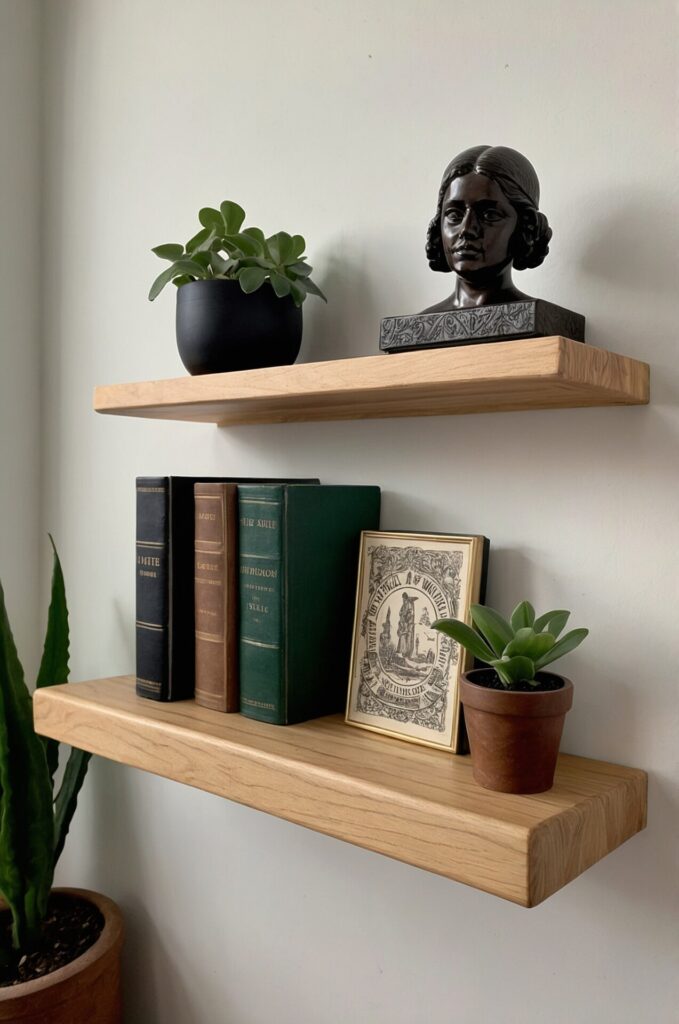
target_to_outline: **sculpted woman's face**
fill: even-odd
[[[496,182],[483,174],[472,172],[452,180],[443,198],[441,220],[441,234],[445,258],[451,270],[464,277],[505,265],[510,258],[510,241],[518,223],[518,214]]]

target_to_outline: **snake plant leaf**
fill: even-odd
[[[60,788],[54,804],[54,843],[53,864],[55,868],[63,848],[77,804],[77,799],[88,769],[91,754],[76,748],[72,748],[69,755]]]
[[[286,277],[275,271],[271,271],[270,278],[272,286],[277,297],[282,298],[290,294],[292,282]]]
[[[245,218],[245,211],[237,203],[230,201],[223,201],[220,206],[221,217],[223,221],[224,229],[223,233],[228,234],[236,234],[240,231]]]
[[[66,683],[69,672],[69,628],[67,603],[62,568],[52,536],[48,534],[53,553],[53,566],[50,603],[48,613],[47,626],[42,656],[36,683],[36,688]],[[41,740],[44,746],[51,782],[58,768],[59,742],[43,736]]]
[[[491,664],[504,685],[509,688],[523,681],[529,682],[534,685],[538,685],[536,680],[534,683],[535,671],[535,667],[533,661],[529,658],[521,656],[515,656],[515,657],[492,660]]]
[[[549,633],[535,633],[533,629],[528,626],[518,630],[513,639],[504,650],[503,655],[508,657],[523,656],[530,658],[534,662],[547,653],[555,645],[555,638]]]
[[[238,278],[241,288],[245,293],[249,294],[257,290],[264,282],[269,274],[266,269],[258,267],[246,267],[239,272]]]
[[[535,610],[531,603],[527,601],[522,601],[513,611],[510,619],[511,627],[515,632],[522,628],[528,627],[532,627],[535,621]]]
[[[213,208],[205,207],[199,211],[198,218],[203,227],[220,234],[224,233],[224,223],[221,212]]]
[[[470,608],[470,612],[473,623],[484,636],[494,651],[496,657],[501,657],[505,648],[513,638],[513,630],[507,621],[495,610],[484,605],[473,604]]]
[[[301,257],[306,245],[304,237],[298,234],[292,235],[291,255],[297,260]]]
[[[305,277],[300,283],[302,283],[307,292],[316,295],[321,298],[327,303],[327,298],[318,286],[312,281],[310,277]]]
[[[571,652],[581,644],[588,634],[589,630],[585,628],[580,628],[571,631],[557,641],[551,649],[537,661],[536,668],[538,671],[547,665]]]
[[[495,660],[495,654],[486,644],[481,636],[465,623],[455,619],[442,619],[434,621],[431,628],[440,632],[454,640],[465,648],[476,658],[489,664]]]
[[[176,243],[168,243],[153,248],[151,251],[162,259],[169,260],[173,262],[184,255],[184,246]]]
[[[3,590],[0,584],[0,890],[12,913],[12,940],[15,948],[28,948],[38,939],[53,878],[52,844],[53,828],[52,789],[43,744],[33,729],[32,704],[18,657],[6,610]]]
[[[564,627],[571,613],[565,610],[552,610],[536,618],[533,627],[538,633],[548,629],[554,636],[558,636],[560,632]],[[557,629],[559,623],[562,623],[560,629]],[[557,623],[552,622],[556,617]]]

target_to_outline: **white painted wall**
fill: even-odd
[[[384,488],[383,527],[484,532],[493,542],[489,601],[504,607],[529,594],[538,606],[568,606],[592,636],[563,669],[576,680],[576,703],[567,723],[565,750],[645,767],[651,776],[649,829],[532,912],[173,783],[101,762],[95,763],[59,877],[103,889],[121,902],[130,927],[126,955],[128,1021],[132,1024],[428,1024],[444,1020],[509,1024],[672,1024],[679,996],[677,604],[678,600],[677,141],[674,115],[677,26],[670,0],[513,0],[458,0],[241,3],[212,0],[63,0],[46,4],[46,167],[43,516],[61,544],[72,610],[74,679],[132,671],[134,663],[134,476],[141,473],[319,474],[326,482],[375,482]],[[150,246],[191,235],[198,207],[233,197],[265,228],[302,231],[330,305],[307,303],[304,360],[375,353],[380,315],[419,310],[444,295],[450,281],[428,271],[422,250],[442,168],[458,150],[480,142],[508,144],[526,153],[538,169],[555,240],[545,266],[519,277],[526,290],[586,313],[590,342],[647,359],[654,365],[651,407],[232,429],[95,417],[90,409],[93,384],[180,374],[173,336],[174,295],[145,300],[158,267]]]
[[[0,573],[13,632],[29,681],[33,679],[39,660],[45,616],[38,614],[38,589],[40,536],[39,443],[41,416],[39,346],[39,311],[43,289],[40,238],[40,145],[39,120],[40,6],[37,0],[0,0],[0,253]]]

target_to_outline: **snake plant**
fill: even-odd
[[[570,611],[552,610],[538,617],[529,601],[522,601],[514,610],[509,621],[493,608],[476,604],[471,606],[470,613],[474,628],[456,619],[441,619],[434,622],[432,627],[461,644],[476,658],[492,666],[505,689],[516,689],[522,682],[538,687],[537,672],[578,647],[589,633],[582,627],[560,636],[570,616]]]
[[[239,281],[241,289],[246,293],[252,293],[268,282],[279,299],[290,295],[299,308],[310,293],[327,301],[321,290],[311,279],[312,268],[303,254],[306,244],[303,236],[282,231],[267,237],[261,229],[254,227],[242,228],[246,213],[238,204],[228,200],[221,203],[219,210],[209,207],[202,208],[199,213],[200,231],[185,244],[167,243],[151,249],[154,254],[172,264],[156,278],[149,292],[151,302],[171,280],[178,287],[196,280],[222,279]]]
[[[10,909],[12,917],[12,945],[15,950],[29,950],[39,941],[56,864],[64,845],[91,755],[74,748],[70,751],[59,787],[55,789],[55,778],[59,764],[59,745],[57,741],[40,737],[34,732],[31,698],[17,652],[6,610],[3,588],[0,583],[0,892]],[[63,575],[56,549],[50,535],[53,551],[53,571],[46,633],[36,688],[64,682],[68,677],[69,643],[68,613]]]

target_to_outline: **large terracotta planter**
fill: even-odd
[[[0,988],[0,1021],[22,1024],[115,1024],[121,1024],[122,1016],[120,977],[120,957],[123,940],[123,922],[119,909],[113,901],[102,895],[87,890],[59,888],[53,891],[73,895],[93,903],[104,916],[105,924],[100,937],[84,954],[65,966],[43,977],[11,987]]]
[[[461,681],[461,694],[471,753],[474,778],[483,787],[495,791],[524,794],[543,792],[552,788],[555,768],[566,713],[571,708],[573,697],[573,684],[563,677],[554,677],[564,682],[562,687],[550,691],[520,692],[491,689],[474,681],[487,672],[483,668],[465,674]]]

